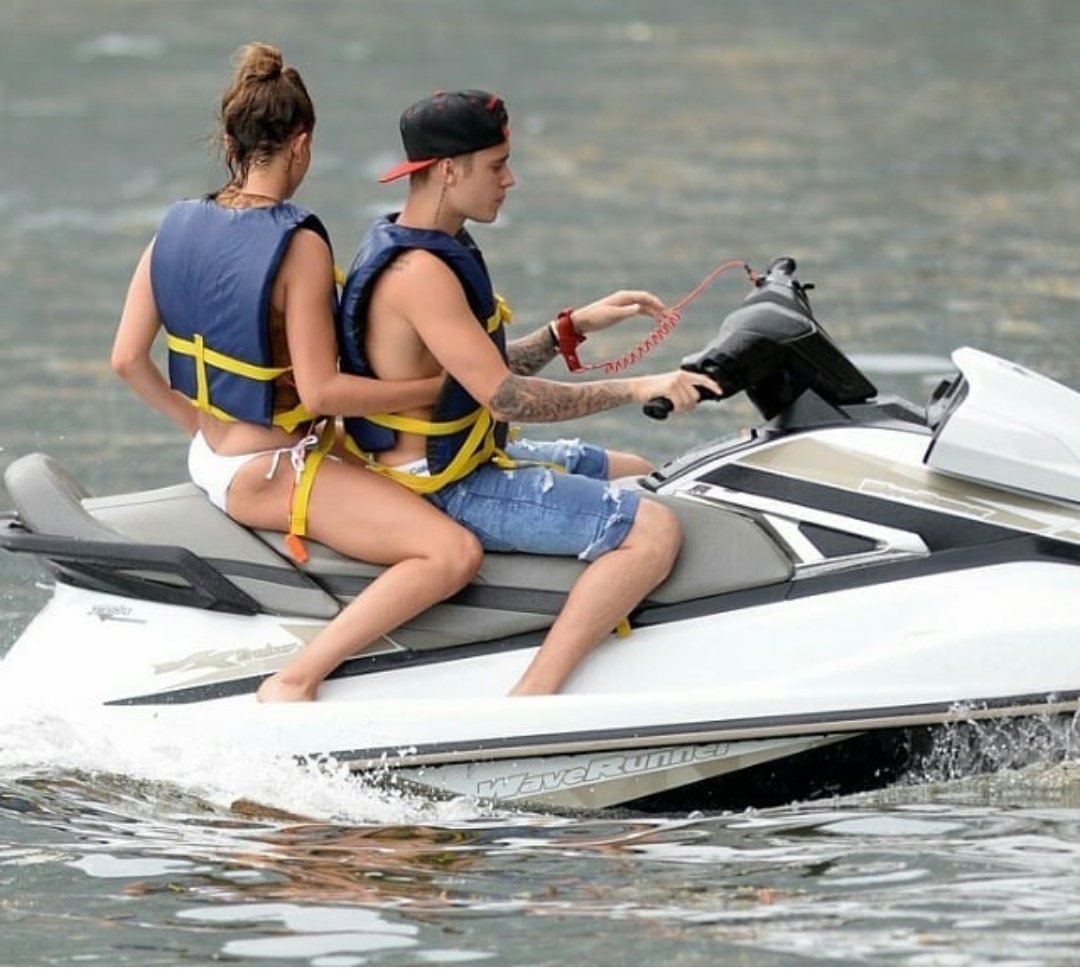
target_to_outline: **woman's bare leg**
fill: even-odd
[[[400,485],[350,463],[326,459],[317,471],[308,506],[308,536],[347,556],[389,566],[278,673],[264,681],[257,694],[261,701],[314,700],[321,682],[341,662],[427,608],[457,592],[473,578],[482,561],[482,548],[472,533]],[[229,514],[248,526],[284,530],[291,493],[291,468],[284,460],[272,480],[265,480],[269,459],[260,459],[241,469],[229,491]]]

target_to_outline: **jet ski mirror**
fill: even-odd
[[[806,390],[813,390],[826,401],[836,406],[863,402],[877,395],[876,388],[833,342],[813,314],[806,291],[813,286],[801,284],[795,277],[796,261],[789,256],[775,259],[739,308],[725,318],[715,338],[701,351],[682,359],[681,368],[713,377],[723,388],[723,399],[745,391],[766,421],[787,410]],[[644,405],[645,414],[655,419],[664,419],[672,409],[670,401],[660,397]]]

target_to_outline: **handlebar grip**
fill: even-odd
[[[674,405],[670,399],[661,396],[652,398],[642,407],[643,411],[645,415],[654,420],[665,420],[674,409]]]
[[[670,399],[663,396],[651,398],[642,408],[645,415],[655,420],[665,420],[674,409],[674,405]],[[723,397],[702,386],[696,386],[698,401],[720,401]]]

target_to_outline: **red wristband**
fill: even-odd
[[[584,369],[581,364],[576,351],[577,346],[586,341],[586,337],[575,330],[572,323],[573,307],[566,307],[557,314],[555,324],[555,334],[557,338],[558,349],[571,372],[578,372]]]

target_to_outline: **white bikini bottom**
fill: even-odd
[[[221,510],[227,513],[226,501],[229,488],[240,468],[256,458],[273,455],[273,461],[266,477],[272,479],[282,455],[288,455],[298,480],[303,469],[306,454],[319,443],[315,434],[305,436],[293,446],[234,455],[219,455],[211,448],[200,430],[193,438],[188,453],[188,470],[192,481],[205,492],[212,503]]]

